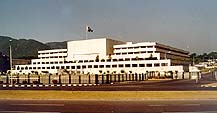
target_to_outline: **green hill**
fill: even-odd
[[[0,50],[3,54],[8,55],[9,55],[9,47],[10,43],[12,47],[12,52],[13,58],[37,58],[37,53],[38,55],[37,51],[40,50],[50,49],[51,48],[47,45],[35,40],[31,39],[15,39],[10,37],[4,36],[0,36]],[[12,40],[11,42],[9,41]]]

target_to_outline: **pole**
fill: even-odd
[[[12,72],[12,56],[11,43],[10,44],[9,50],[10,56],[10,69],[11,81],[11,85],[13,85]],[[13,40],[8,40],[11,42]]]

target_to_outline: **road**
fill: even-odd
[[[16,113],[35,112],[33,113],[41,112],[45,113],[43,112],[50,113],[48,112],[56,113],[54,112],[61,113],[67,113],[71,112],[76,113],[133,113],[142,113],[146,112],[150,113],[173,112],[197,112],[216,113],[217,111],[217,100],[140,100],[108,101],[100,100],[102,101],[96,100],[43,100],[1,100],[0,103],[0,113]]]
[[[200,82],[201,83],[196,83],[195,80],[149,80],[147,81],[137,81],[125,82],[110,84],[103,84],[95,86],[75,86],[75,88],[72,84],[72,86],[56,86],[30,87],[4,87],[0,86],[0,89],[3,90],[60,90],[79,91],[180,91],[205,90],[216,90],[217,88],[209,87],[210,88],[204,87],[202,87],[200,86],[209,82],[204,83],[204,81]],[[216,82],[214,81],[213,81],[211,82]]]

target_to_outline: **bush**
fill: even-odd
[[[27,81],[23,81],[22,84],[27,84]]]
[[[57,84],[59,82],[56,80],[52,80],[53,85],[54,84]]]

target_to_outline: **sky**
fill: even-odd
[[[183,49],[191,52],[195,52],[199,54],[202,54],[206,52],[217,51],[217,0],[0,0],[0,36],[9,36],[18,39],[34,39],[43,42],[43,43],[50,42],[85,39],[85,33],[86,25],[90,26],[95,31],[92,33],[88,33],[88,38],[110,37],[113,39],[125,41],[140,42],[153,41]]]

